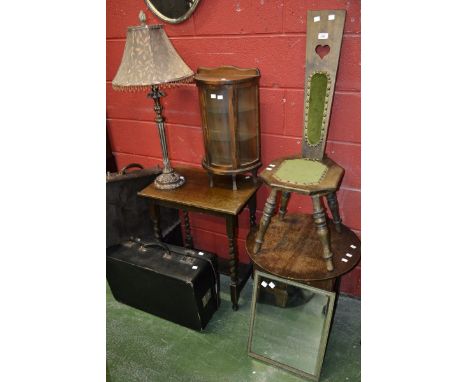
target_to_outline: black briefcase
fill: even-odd
[[[219,306],[219,275],[216,255],[206,252],[187,249],[179,246],[164,244],[160,242],[143,242],[138,239],[132,239],[122,244],[108,248],[107,253],[107,265],[106,274],[109,286],[116,300],[149,313],[192,329],[199,330],[203,329]]]

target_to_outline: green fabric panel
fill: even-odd
[[[327,90],[328,79],[325,73],[315,73],[310,80],[309,107],[308,111],[307,128],[307,138],[309,143],[313,145],[317,144],[321,141],[322,135],[322,123],[324,111],[325,98]]]
[[[306,159],[293,159],[291,160],[285,160],[274,174],[274,177],[281,181],[290,183],[306,185],[319,183],[327,172],[328,168],[327,166],[320,162]]]

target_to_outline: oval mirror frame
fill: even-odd
[[[178,1],[170,0],[144,0],[150,10],[158,17],[167,23],[176,24],[180,23],[188,19],[195,10],[201,0],[176,0]],[[175,8],[174,11],[177,14],[169,16],[163,13],[164,11],[160,4],[169,1],[173,3]],[[190,7],[186,10],[186,4]]]

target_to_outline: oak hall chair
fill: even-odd
[[[284,218],[291,193],[297,193],[311,196],[314,209],[313,216],[318,235],[323,247],[323,256],[328,272],[333,270],[332,254],[326,216],[321,201],[321,197],[326,197],[337,231],[341,233],[341,220],[336,195],[336,191],[344,174],[344,169],[324,155],[327,134],[334,92],[336,75],[340,53],[346,10],[307,11],[306,67],[304,107],[304,122],[301,155],[292,156],[274,160],[260,175],[266,185],[270,187],[271,191],[265,205],[263,214],[255,240],[254,253],[258,253],[261,249],[264,237],[272,216],[276,203],[277,194],[281,191],[281,201],[279,213],[280,219]]]

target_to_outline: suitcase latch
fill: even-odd
[[[189,265],[193,265],[196,260],[197,259],[189,256],[185,256],[180,259],[181,264],[182,263],[189,264]]]
[[[162,259],[170,260],[174,257],[170,254],[171,253],[165,252],[162,257],[164,258]]]

